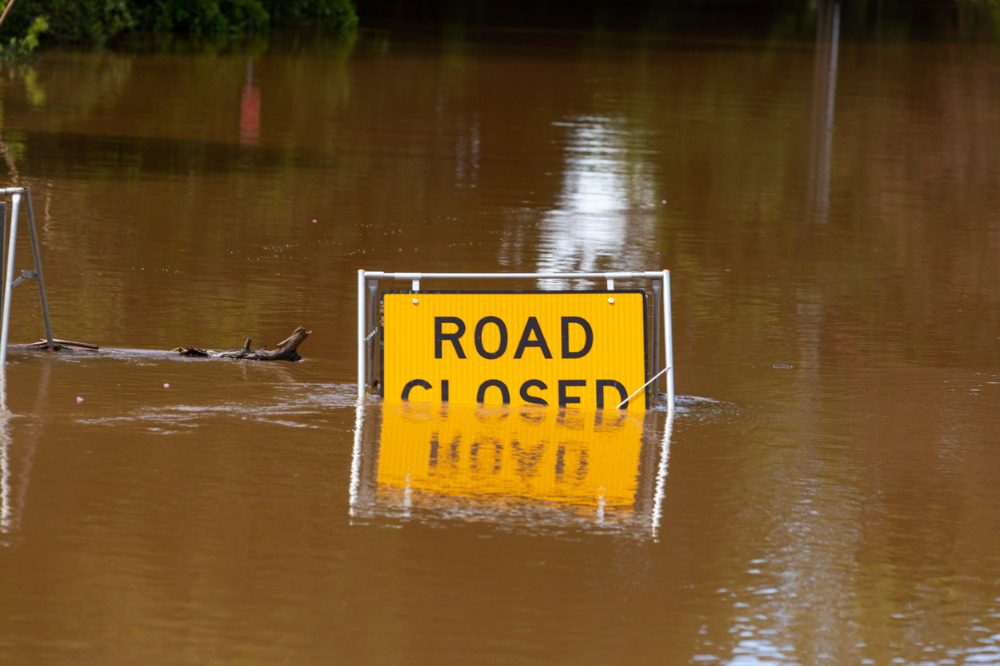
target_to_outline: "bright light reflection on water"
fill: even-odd
[[[566,133],[562,188],[557,201],[558,206],[544,215],[541,225],[537,270],[542,271],[560,271],[641,270],[658,268],[644,265],[650,261],[648,248],[655,235],[656,216],[649,212],[657,207],[652,169],[641,148],[641,138],[620,119],[595,116],[586,116],[555,124]],[[554,287],[566,287],[566,281],[553,280],[542,283]]]

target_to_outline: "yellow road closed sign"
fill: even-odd
[[[472,292],[451,293],[433,292],[383,293],[383,394],[386,401],[418,401],[493,404],[529,404],[587,408],[613,408],[646,382],[646,305],[643,291],[539,292],[522,293]],[[632,410],[645,410],[647,399],[641,394],[625,406]]]

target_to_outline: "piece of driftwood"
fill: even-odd
[[[181,347],[174,349],[181,355],[187,357],[199,357],[267,361],[297,361],[302,359],[297,350],[299,346],[312,333],[299,325],[292,334],[272,349],[265,349],[251,350],[252,339],[247,337],[241,350],[231,351],[222,351],[205,349],[194,347],[187,348]]]
[[[169,351],[134,349],[102,348],[94,344],[69,340],[55,339],[51,345],[45,340],[25,345],[11,345],[10,349],[65,351],[104,352],[117,356],[139,356],[148,357],[169,356],[262,361],[297,361],[302,359],[298,352],[298,348],[309,336],[312,332],[300,326],[289,336],[272,349],[251,349],[252,339],[247,337],[242,348],[238,350],[215,350],[196,347],[178,347]]]
[[[53,338],[51,346],[47,340],[41,340],[37,342],[24,345],[25,348],[32,349],[43,350],[50,349],[58,351],[74,348],[96,351],[100,349],[99,345],[85,342],[76,341]]]

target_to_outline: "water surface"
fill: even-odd
[[[33,188],[56,335],[119,347],[272,345],[301,323],[313,331],[298,365],[13,355],[6,376],[8,415],[0,425],[3,512],[0,523],[0,655],[12,663],[999,663],[1000,647],[1000,103],[995,43],[952,40],[848,41],[826,15],[814,40],[596,38],[588,33],[507,32],[442,38],[406,31],[363,32],[354,44],[207,54],[46,53],[30,67],[5,73],[0,94],[4,181]],[[662,411],[585,446],[622,445],[603,487],[567,475],[575,459],[541,449],[519,478],[472,467],[472,449],[456,447],[452,474],[419,486],[395,445],[429,446],[373,401],[355,409],[355,279],[357,268],[407,271],[672,270],[678,412],[671,420]],[[17,290],[11,339],[28,342],[41,334],[37,301],[29,284]]]

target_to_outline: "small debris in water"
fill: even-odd
[[[316,218],[312,218],[311,223],[316,224],[318,220]]]
[[[80,395],[77,395],[75,399],[76,403],[79,404],[84,402],[84,397]]]
[[[795,367],[791,364],[785,363],[774,363],[772,366],[773,369],[792,369]]]
[[[169,382],[165,382],[164,384],[163,382],[163,388],[165,389],[169,389],[171,386]]]

